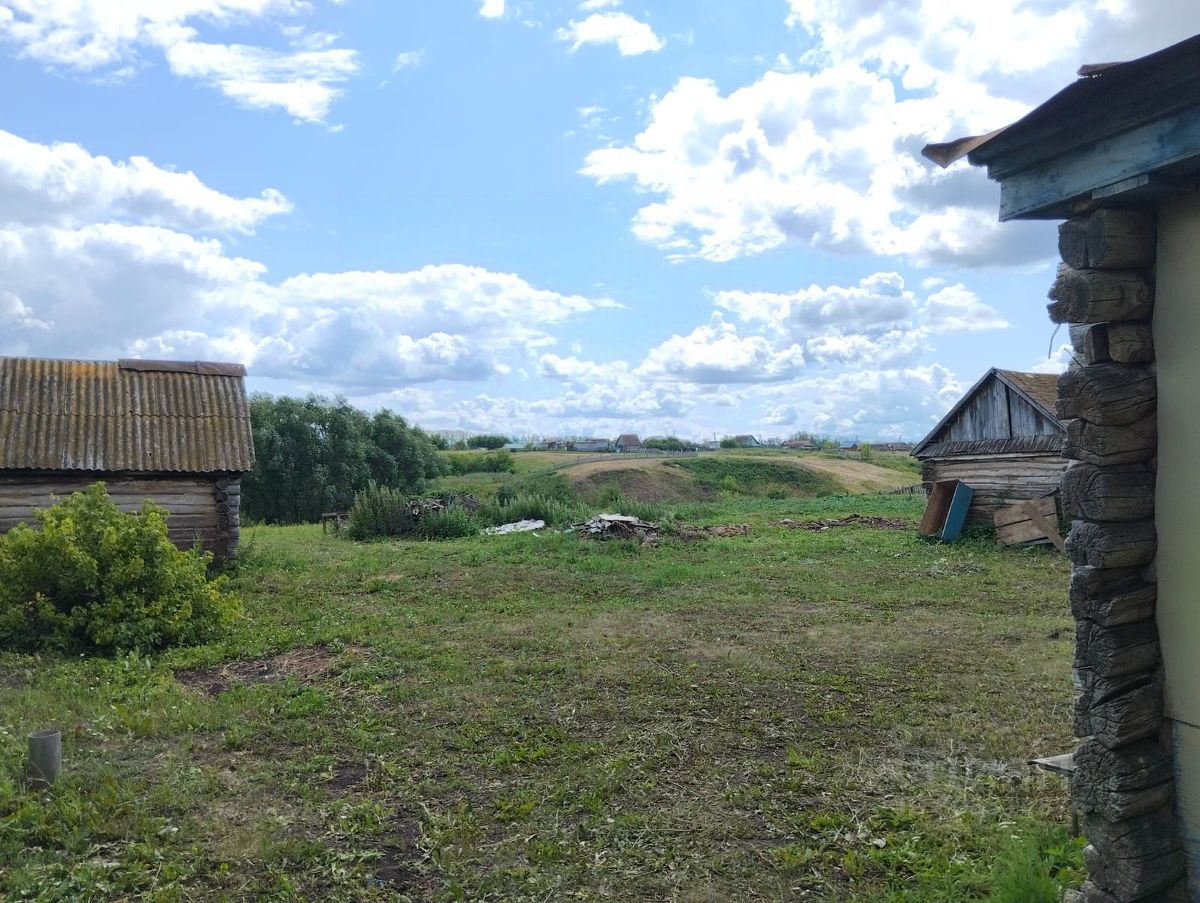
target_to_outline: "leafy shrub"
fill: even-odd
[[[504,447],[509,441],[506,436],[491,434],[471,436],[466,443],[468,448],[500,449]]]
[[[222,592],[223,578],[208,579],[209,555],[199,550],[181,551],[168,539],[166,510],[147,501],[138,514],[124,514],[108,497],[104,483],[97,483],[34,515],[41,527],[40,531],[21,524],[0,538],[0,647],[21,650],[97,651],[103,653],[142,651],[206,640],[241,614],[238,600]]]
[[[448,506],[440,511],[413,514],[413,499],[391,488],[371,484],[358,494],[351,508],[347,534],[353,540],[367,540],[385,537],[417,537],[427,539],[442,539],[473,535],[479,531],[480,525],[474,515],[461,504],[461,498],[449,494],[441,499]]]
[[[557,499],[535,494],[522,494],[501,499],[499,492],[496,499],[485,504],[480,511],[480,519],[493,525],[497,525],[524,520],[543,520],[549,525],[557,525],[568,524],[580,518],[582,513],[577,505]]]
[[[515,468],[512,451],[504,450],[483,453],[448,453],[443,456],[450,472],[456,475],[471,473],[493,473],[512,472]]]
[[[351,539],[364,540],[381,537],[406,535],[414,531],[414,519],[408,496],[392,488],[371,483],[365,489],[357,493],[349,513],[347,532]]]
[[[534,495],[556,500],[576,507],[580,501],[579,494],[568,478],[558,473],[549,473],[543,472],[525,475],[511,479],[495,493],[497,501],[503,503],[522,495]]]
[[[416,519],[415,534],[421,538],[429,540],[459,538],[479,534],[480,526],[472,514],[462,507],[452,506],[438,512],[426,514]]]

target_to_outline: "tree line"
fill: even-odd
[[[405,418],[385,409],[370,416],[341,399],[330,400],[313,394],[304,399],[256,394],[249,399],[256,463],[242,481],[242,515],[245,520],[272,523],[316,522],[323,512],[348,510],[356,494],[372,483],[406,492],[419,492],[427,481],[447,473],[449,468],[439,451],[445,442],[406,422]]]

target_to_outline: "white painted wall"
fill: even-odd
[[[1166,675],[1166,713],[1173,723],[1178,799],[1193,889],[1200,886],[1200,195],[1192,194],[1164,202],[1159,209],[1156,301],[1153,327],[1157,360],[1159,448],[1156,500],[1158,603],[1157,618]]]

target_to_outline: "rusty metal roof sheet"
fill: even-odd
[[[255,460],[242,365],[138,361],[100,362],[0,357],[0,469],[13,469],[203,473],[248,471]]]

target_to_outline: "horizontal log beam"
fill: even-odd
[[[1101,363],[1068,370],[1059,377],[1057,408],[1058,416],[1063,420],[1081,419],[1100,426],[1121,426],[1136,423],[1155,413],[1157,402],[1157,385],[1154,372],[1146,367],[1109,363]]]
[[[1154,217],[1144,212],[1111,208],[1102,208],[1089,214],[1068,219],[1059,226],[1059,250],[1063,261],[1074,268],[1120,269],[1148,267],[1154,263],[1156,251]]]
[[[1056,323],[1079,324],[1148,319],[1152,314],[1154,298],[1153,288],[1140,272],[1075,269],[1066,265],[1060,265],[1055,283],[1048,294],[1052,302],[1048,307],[1051,320]]]
[[[1072,462],[1063,473],[1061,486],[1064,512],[1068,518],[1101,521],[1135,521],[1152,519],[1154,512],[1155,475],[1151,470],[1143,465],[1125,465],[1113,467],[1103,467],[1083,462]]]

